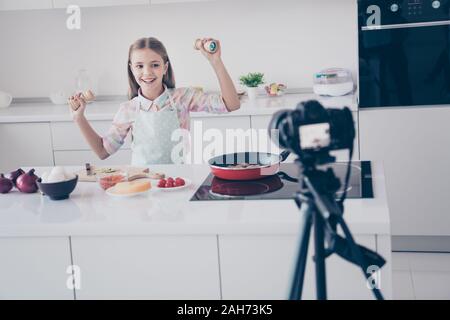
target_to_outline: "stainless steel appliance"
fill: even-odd
[[[449,6],[450,0],[411,0],[397,1],[375,0],[358,0],[359,51],[359,106],[363,108],[403,106],[450,104],[450,10]]]

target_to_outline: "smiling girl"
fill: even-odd
[[[210,63],[216,73],[221,89],[221,94],[205,93],[198,89],[190,88],[176,88],[174,74],[171,63],[164,45],[154,37],[139,39],[130,46],[127,65],[129,86],[129,101],[123,103],[115,116],[111,127],[107,134],[102,137],[97,134],[86,119],[84,114],[86,103],[81,94],[70,97],[70,101],[81,107],[75,110],[71,110],[73,118],[90,146],[100,159],[105,159],[114,153],[122,146],[127,135],[131,130],[132,138],[132,165],[144,166],[154,164],[165,164],[174,162],[171,155],[172,150],[177,144],[171,138],[173,132],[179,129],[189,130],[190,117],[188,113],[202,111],[217,113],[224,113],[239,109],[240,103],[235,87],[222,61],[220,43],[217,39],[217,49],[215,53],[210,53],[201,46],[200,50]],[[204,38],[201,43],[205,43],[210,39]]]

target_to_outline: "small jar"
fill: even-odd
[[[215,53],[217,50],[217,42],[214,40],[210,40],[206,41],[204,45],[203,44],[204,49],[210,53]],[[197,38],[194,44],[194,48],[199,51],[202,44],[202,40]]]
[[[77,92],[84,92],[88,90],[92,87],[91,85],[91,81],[88,73],[86,69],[80,69],[78,72],[76,79],[76,88]]]

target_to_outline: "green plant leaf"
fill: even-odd
[[[248,87],[256,87],[259,85],[264,83],[264,74],[262,73],[257,72],[255,73],[249,73],[246,75],[241,76],[239,79],[241,84]]]

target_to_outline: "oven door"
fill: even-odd
[[[373,107],[406,106],[423,105],[450,104],[450,61],[449,36],[450,20],[380,25],[375,28],[359,26],[359,104],[360,108]]]

